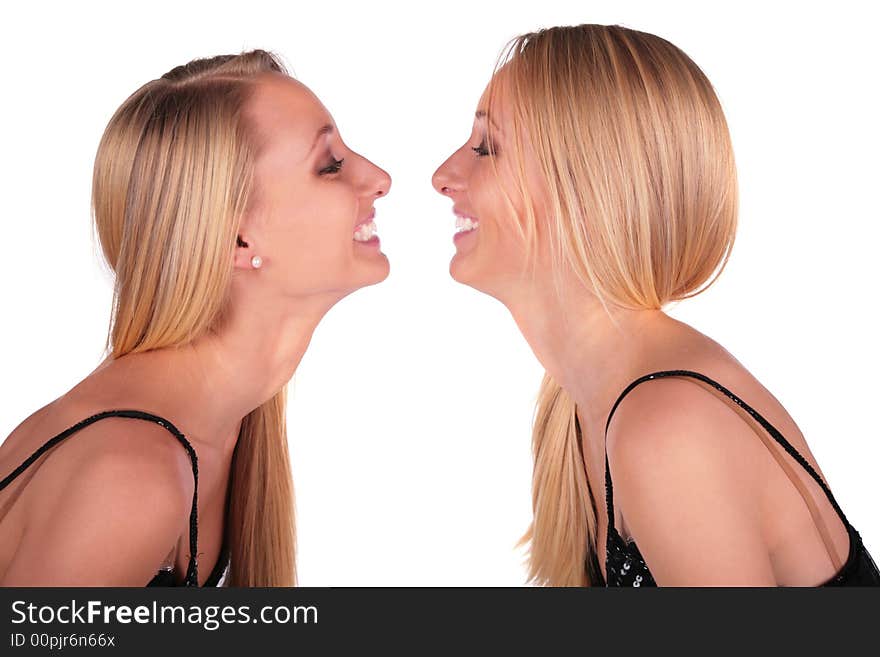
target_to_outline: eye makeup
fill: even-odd
[[[480,157],[483,157],[489,155],[494,155],[496,151],[493,145],[491,148],[487,145],[487,141],[485,136],[479,145],[480,146],[470,148]]]
[[[329,165],[319,171],[319,175],[324,175],[338,173],[341,168],[345,158],[338,159],[332,158],[333,162]]]

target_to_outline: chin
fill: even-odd
[[[511,282],[501,271],[494,270],[490,267],[480,267],[478,263],[470,261],[466,258],[453,257],[449,267],[449,274],[456,282],[468,286],[481,293],[491,297],[506,305],[506,301],[509,297]]]
[[[450,262],[448,272],[452,279],[461,284],[469,284],[463,271],[464,268],[457,253]]]
[[[466,256],[456,254],[451,261],[449,267],[449,275],[458,283],[469,286],[481,292],[485,292],[480,284],[480,277],[473,269],[472,263],[469,262]]]
[[[373,284],[381,283],[388,278],[390,271],[390,264],[386,258],[384,261],[384,265],[381,269],[381,273],[377,277]]]
[[[390,264],[386,255],[380,252],[376,258],[368,265],[364,265],[361,269],[369,271],[361,275],[360,280],[360,284],[356,287],[364,287],[377,284],[382,282],[389,276],[390,270]]]

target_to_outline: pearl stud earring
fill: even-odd
[[[256,255],[252,257],[251,262],[253,268],[260,268],[262,264],[262,259],[260,256]]]

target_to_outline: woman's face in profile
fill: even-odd
[[[388,193],[392,181],[386,172],[347,147],[328,111],[308,88],[292,78],[278,74],[268,74],[260,77],[247,111],[262,139],[262,150],[256,161],[254,203],[242,223],[240,234],[249,247],[236,249],[236,267],[251,269],[251,256],[258,255],[262,258],[261,283],[275,288],[280,297],[326,295],[337,299],[361,287],[383,281],[389,273],[389,262],[380,249],[377,235],[371,236],[370,225],[375,199]]]
[[[451,155],[434,173],[432,183],[437,191],[453,200],[453,212],[456,216],[456,226],[465,226],[454,238],[456,252],[450,264],[450,274],[455,280],[502,299],[507,291],[517,284],[525,269],[526,250],[516,224],[523,215],[521,194],[516,191],[515,167],[507,148],[513,133],[504,85],[495,83],[504,80],[500,72],[488,85],[496,84],[492,107],[487,107],[489,85],[478,103],[470,139]],[[542,203],[542,185],[526,138],[522,138],[524,151],[527,187],[535,200],[535,212],[540,223]],[[494,174],[488,158],[493,158],[498,169],[498,178]],[[507,191],[513,205],[511,210],[505,201],[503,190]]]

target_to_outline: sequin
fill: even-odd
[[[657,586],[634,542],[625,542],[614,527],[609,527],[608,537],[606,543],[606,570],[608,574],[607,586]]]

